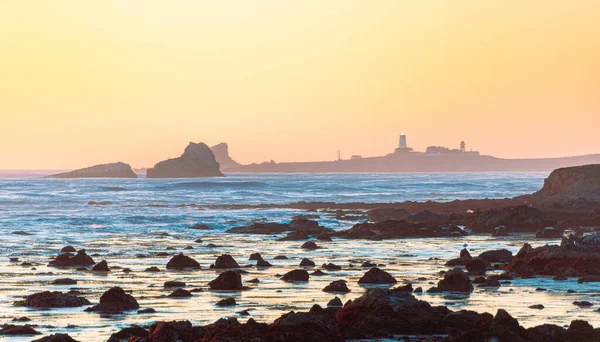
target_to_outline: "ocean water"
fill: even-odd
[[[307,310],[315,303],[325,306],[334,295],[320,290],[332,281],[345,278],[352,292],[339,296],[343,302],[360,296],[365,289],[356,283],[365,271],[358,265],[367,260],[381,264],[402,283],[409,282],[426,290],[437,282],[446,260],[456,257],[465,244],[474,256],[488,249],[505,248],[515,252],[527,241],[536,246],[559,241],[533,239],[525,234],[504,238],[476,235],[459,238],[404,239],[381,241],[351,241],[335,239],[331,242],[318,242],[323,248],[313,251],[302,250],[298,241],[277,242],[278,236],[257,236],[226,234],[223,230],[255,221],[286,222],[305,211],[281,208],[259,209],[213,209],[215,205],[244,204],[286,204],[301,201],[361,202],[444,201],[472,198],[505,198],[533,192],[540,188],[547,173],[293,174],[229,174],[224,178],[196,179],[42,179],[19,173],[0,174],[0,323],[26,315],[41,333],[65,332],[82,341],[106,341],[112,332],[131,324],[148,324],[160,320],[189,319],[195,324],[208,324],[221,317],[233,316],[242,321],[248,319],[236,313],[247,309],[256,321],[270,322],[290,310]],[[599,314],[592,309],[582,309],[570,304],[575,300],[587,300],[597,303],[600,292],[593,284],[577,284],[575,278],[560,282],[545,278],[514,280],[498,289],[476,288],[471,295],[423,294],[417,296],[436,305],[445,305],[454,310],[466,309],[494,313],[499,308],[505,308],[526,327],[549,322],[567,326],[573,318],[586,319],[599,326]],[[66,291],[75,287],[94,304],[103,292],[116,284],[133,293],[142,308],[153,307],[158,313],[146,315],[131,313],[106,317],[79,308],[40,310],[14,306],[14,302],[27,295],[45,290]],[[267,269],[248,268],[243,281],[258,278],[261,283],[249,285],[251,290],[231,293],[208,291],[196,293],[190,299],[174,299],[166,297],[173,289],[164,289],[162,284],[170,279],[187,282],[189,288],[204,288],[219,272],[207,268],[220,254],[229,253],[242,265],[255,264],[247,258],[254,252],[259,252],[275,266]],[[107,260],[113,271],[105,275],[46,266],[65,244],[86,249],[96,261]],[[330,262],[343,266],[342,271],[332,271],[322,277],[312,277],[307,284],[290,284],[282,282],[277,275],[296,268],[303,257],[311,258],[318,266]],[[173,255],[182,251],[200,262],[203,269],[191,272],[167,271],[165,267],[170,257],[155,257],[154,253],[166,251],[166,247],[175,247],[169,253]],[[338,230],[349,228],[357,222],[337,220],[333,215],[320,211],[319,224]],[[48,284],[55,278],[75,278],[79,284],[71,286],[56,286]],[[229,296],[237,298],[238,306],[223,308],[215,306],[216,301]],[[197,223],[209,225],[211,230],[193,230],[188,227]],[[88,201],[110,201],[110,205],[90,206]],[[29,341],[30,337],[7,337],[6,341]],[[157,266],[161,271],[153,273],[143,272],[149,266]],[[544,304],[545,310],[527,309],[532,304]],[[289,260],[272,260],[279,254],[287,255]],[[12,231],[24,231],[32,235],[13,235]],[[133,273],[123,273],[119,267],[132,269]],[[20,262],[10,262],[8,257],[18,257]],[[200,237],[204,242],[194,243]],[[576,293],[566,294],[572,288]]]

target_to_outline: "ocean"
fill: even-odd
[[[227,234],[226,229],[257,221],[286,222],[305,211],[285,208],[251,209],[210,208],[215,205],[287,204],[301,201],[352,202],[452,201],[458,199],[511,197],[533,192],[541,188],[547,173],[467,173],[261,174],[229,174],[223,178],[189,179],[39,179],[41,173],[4,172],[0,177],[0,323],[7,323],[15,317],[27,316],[40,332],[47,334],[59,332],[66,333],[81,341],[106,341],[112,332],[131,324],[149,324],[158,320],[190,319],[194,324],[208,324],[221,317],[233,316],[245,321],[237,312],[248,309],[252,318],[262,322],[270,322],[290,310],[307,310],[315,303],[324,306],[334,296],[320,290],[330,281],[346,279],[352,292],[339,296],[343,302],[360,296],[365,288],[356,283],[366,270],[358,267],[363,260],[379,263],[401,283],[408,282],[425,290],[437,282],[446,261],[457,256],[465,245],[474,256],[488,249],[506,248],[515,253],[527,241],[535,246],[559,241],[537,241],[526,235],[516,235],[500,239],[479,235],[455,238],[404,239],[380,241],[347,240],[335,239],[331,242],[317,242],[324,247],[314,251],[302,250],[299,241],[275,241],[279,236],[256,236]],[[477,288],[471,295],[420,294],[416,296],[435,305],[446,305],[453,310],[466,309],[494,313],[499,308],[505,308],[525,326],[549,323],[564,325],[576,318],[589,320],[591,324],[598,323],[597,313],[570,305],[573,300],[589,300],[598,292],[588,284],[577,284],[575,277],[561,283],[543,278],[513,280],[498,289]],[[139,300],[141,308],[153,307],[158,312],[147,315],[130,313],[105,317],[77,308],[38,310],[12,305],[27,295],[45,290],[65,291],[77,289],[94,304],[107,288],[116,285],[123,287]],[[229,253],[242,265],[253,264],[248,258],[252,252],[259,252],[275,266],[264,270],[249,268],[242,280],[259,279],[248,291],[229,293],[203,291],[186,300],[165,297],[171,292],[162,285],[167,280],[185,281],[189,288],[206,288],[207,282],[215,278],[218,272],[207,269],[219,254]],[[65,245],[83,248],[98,261],[105,259],[113,269],[108,275],[47,266],[49,260]],[[330,262],[343,266],[342,271],[332,271],[322,277],[312,277],[306,284],[290,284],[280,281],[278,275],[296,268],[303,257],[311,258],[318,265]],[[156,257],[156,253],[166,251],[173,255],[181,251],[199,261],[203,269],[191,272],[166,271],[165,266],[170,257]],[[350,228],[356,221],[341,221],[329,213],[318,213],[320,224],[337,230]],[[234,295],[239,305],[233,307],[216,307],[217,300]],[[49,285],[53,279],[67,277],[77,280],[78,285]],[[211,230],[190,230],[193,224],[207,224]],[[542,303],[547,309],[534,312],[527,306]],[[6,337],[6,341],[28,341],[30,338]],[[289,260],[273,260],[274,255],[286,254]],[[143,270],[154,265],[161,271],[152,273]],[[88,205],[90,201],[111,203],[106,205]],[[10,262],[8,257],[18,257],[20,262]],[[13,235],[17,230],[31,235]],[[576,289],[577,293],[567,294],[567,289]],[[134,272],[124,273],[121,268],[129,268]]]

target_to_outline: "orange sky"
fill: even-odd
[[[189,141],[202,141],[210,145],[228,141],[231,155],[239,162],[331,160],[341,148],[343,157],[383,155],[394,150],[400,132],[408,134],[409,145],[421,151],[431,144],[457,147],[460,140],[483,153],[504,157],[559,156],[600,152],[600,0],[456,1],[341,0],[137,1],[48,1],[0,0],[0,169],[49,168],[73,168],[120,160],[137,167],[150,166],[163,159],[179,155]]]

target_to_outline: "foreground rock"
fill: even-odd
[[[281,279],[287,282],[307,282],[309,279],[309,275],[307,271],[305,270],[297,269],[299,270],[293,270],[286,273]]]
[[[85,298],[81,297],[73,296],[60,292],[55,291],[55,292],[47,291],[27,296],[23,304],[28,307],[39,308],[51,308],[74,307],[78,307],[92,304]]]
[[[220,170],[219,163],[217,162],[213,153],[208,146],[203,143],[194,143],[190,142],[183,154],[179,157],[159,162],[154,167],[147,170],[147,178],[183,178],[206,177],[217,177],[224,176]]]
[[[137,178],[137,174],[132,169],[130,165],[122,162],[116,162],[118,163],[103,164],[59,174],[47,176],[50,178]]]
[[[54,334],[40,338],[41,339],[32,340],[32,342],[78,342],[67,334],[63,334],[57,333],[58,334]]]
[[[100,303],[89,308],[84,311],[91,312],[118,313],[124,311],[135,310],[139,309],[139,305],[136,299],[132,296],[126,293],[122,288],[118,287],[113,287],[104,293],[100,298]]]
[[[224,255],[219,256],[216,260],[214,268],[219,269],[223,269],[240,268],[239,264],[238,264],[232,256],[228,254],[222,254]]]
[[[439,281],[437,287],[432,288],[427,292],[439,292],[443,291],[452,292],[456,292],[469,293],[473,291],[473,287],[467,274],[460,268],[456,268],[445,273],[443,279]]]
[[[26,325],[23,326],[19,325],[8,324],[0,328],[0,335],[9,335],[13,336],[30,335],[36,335],[40,334],[40,333],[31,327]]]

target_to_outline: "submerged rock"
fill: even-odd
[[[222,177],[223,175],[213,153],[208,146],[203,143],[194,143],[190,142],[183,154],[179,157],[159,162],[154,167],[147,170],[147,178],[182,178],[205,177]]]
[[[116,162],[118,163],[103,164],[76,170],[64,173],[61,173],[48,176],[50,178],[137,178],[137,174],[132,169],[130,165],[122,162]]]

